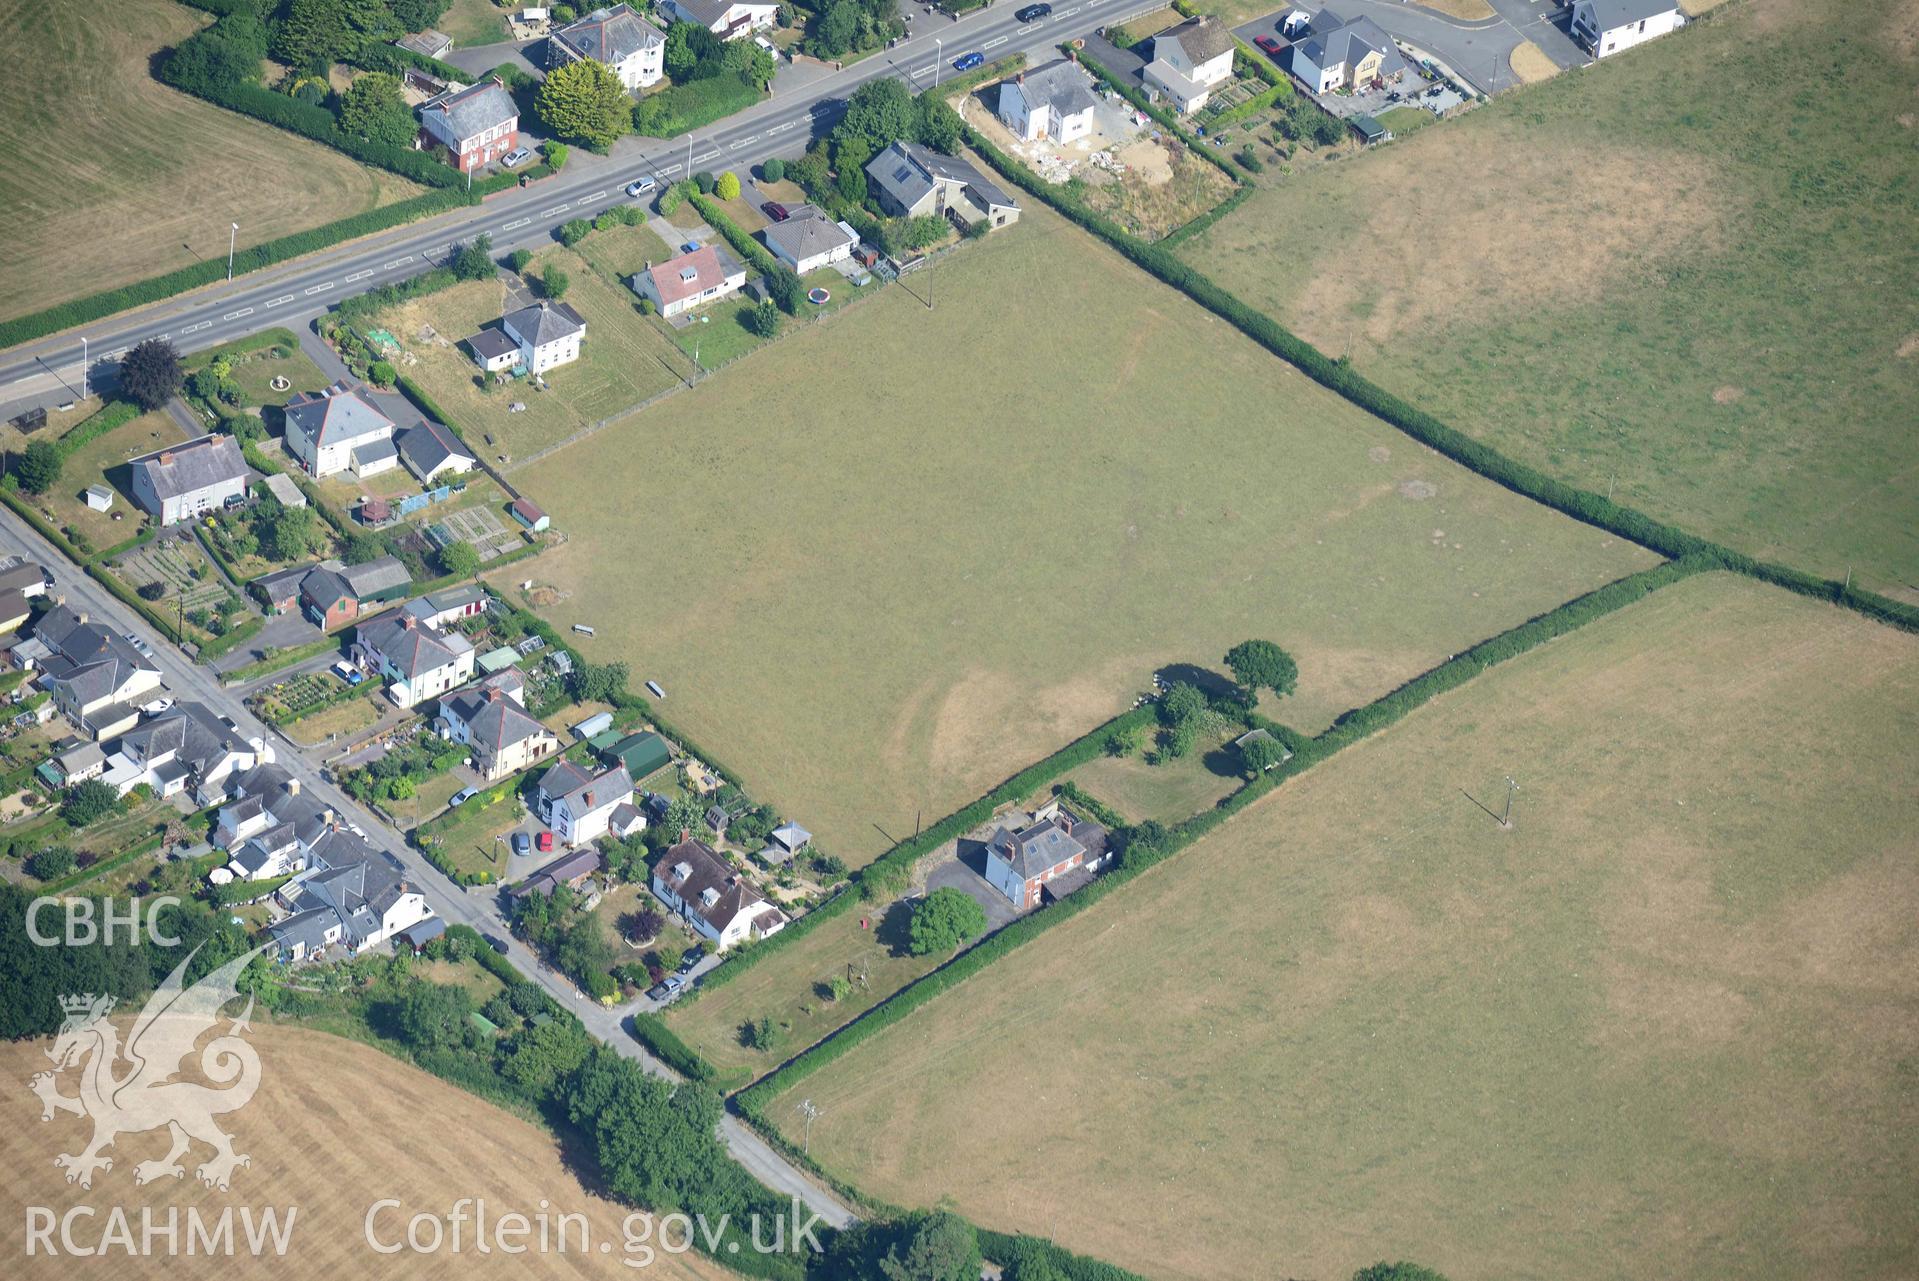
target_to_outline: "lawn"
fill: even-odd
[[[699,309],[693,322],[677,331],[661,319],[655,321],[690,360],[697,358],[700,369],[712,372],[767,342],[747,328],[745,317],[758,305],[741,293]],[[781,317],[781,331],[831,314],[857,298],[884,288],[878,277],[859,288],[831,267],[816,270],[801,280],[809,292],[815,287],[827,289],[830,298],[823,304],[807,303],[799,317]]]
[[[588,622],[597,637],[569,636],[592,662],[628,661],[634,682],[661,681],[673,721],[850,865],[866,862],[920,817],[929,823],[1126,707],[1163,663],[1211,663],[1246,636],[1271,636],[1298,655],[1302,688],[1280,714],[1303,728],[1322,725],[1481,638],[1652,561],[1648,553],[1523,501],[1443,460],[1310,383],[1053,215],[1032,207],[1016,227],[965,248],[827,324],[796,332],[657,410],[527,468],[519,477],[570,535],[541,558],[535,576],[564,595],[544,613],[560,627]],[[516,569],[494,584],[510,593],[526,575]]]
[[[674,256],[674,252],[649,227],[642,225],[621,225],[591,233],[574,247],[573,251],[619,288],[625,291],[628,279],[649,265],[661,263]]]
[[[636,308],[637,296],[602,279],[575,253],[555,247],[540,254],[528,271],[535,276],[558,264],[572,282],[563,300],[581,313],[588,326],[580,360],[546,373],[549,389],[541,392],[522,380],[486,391],[475,380],[480,371],[458,343],[499,318],[506,307],[525,305],[524,295],[512,300],[503,282],[467,282],[381,314],[376,323],[389,329],[420,362],[407,370],[468,436],[486,445],[494,460],[519,458],[556,443],[679,382],[688,369],[687,362]],[[423,325],[430,325],[440,341],[420,340]],[[513,403],[525,404],[524,412],[510,412]]]
[[[1140,753],[1123,757],[1101,756],[1069,772],[1065,777],[1133,822],[1153,819],[1170,826],[1210,807],[1245,783],[1247,777],[1240,771],[1236,752],[1228,741],[1210,750],[1159,764],[1148,764]]]
[[[446,11],[434,25],[453,41],[455,50],[500,43],[511,39],[505,19],[507,11],[488,0],[453,0]]]
[[[435,833],[438,847],[457,870],[470,873],[487,872],[496,878],[504,874],[508,866],[508,849],[505,843],[495,839],[511,830],[527,814],[524,806],[515,794],[491,805],[483,804],[483,796],[472,799],[455,811],[445,829]],[[455,787],[439,798],[441,808],[457,786],[457,776],[450,773],[444,778],[455,778]],[[421,813],[420,818],[432,817],[430,813]]]
[[[131,473],[127,460],[188,438],[189,434],[163,410],[145,414],[87,443],[67,457],[55,486],[37,499],[30,499],[55,526],[66,531],[82,550],[100,551],[131,539],[141,531],[148,519],[131,500]],[[111,508],[99,513],[87,506],[81,494],[89,485],[104,483],[116,493]],[[85,419],[66,425],[70,430],[81,425]],[[45,439],[49,432],[45,429],[38,436]]]
[[[1584,73],[1529,88],[1392,146],[1273,185],[1179,252],[1216,279],[1413,402],[1523,460],[1745,551],[1919,600],[1919,436],[1910,429],[1919,383],[1919,251],[1911,193],[1919,183],[1919,153],[1900,114],[1913,86],[1910,7],[1891,0],[1749,0]],[[1762,96],[1727,89],[1760,84]]]
[[[668,1011],[666,1020],[675,1032],[719,1071],[725,1084],[738,1085],[758,1077],[934,968],[945,956],[914,957],[898,944],[901,928],[884,931],[890,943],[879,942],[882,931],[870,911],[855,909],[830,919],[793,944],[786,945],[728,983]],[[742,1043],[742,1026],[768,1015],[786,1026],[782,1039],[775,1051],[759,1051]],[[855,984],[845,1001],[833,1002],[826,984],[840,976]]]
[[[239,222],[242,248],[417,194],[424,189],[390,174],[363,167],[339,152],[164,87],[150,75],[149,62],[160,49],[175,44],[210,19],[170,0],[131,0],[106,7],[15,2],[4,5],[8,41],[0,52],[0,83],[6,83],[10,133],[30,151],[0,175],[0,218],[10,229],[11,260],[34,268],[7,272],[0,282],[0,317],[9,317],[226,254],[228,223]]]
[[[350,699],[293,721],[284,726],[285,734],[305,746],[325,743],[336,737],[345,739],[376,724],[382,716],[381,695]]]
[[[771,1104],[769,1116],[798,1142],[800,1098],[813,1100],[812,1157],[872,1195],[899,1205],[946,1201],[996,1228],[1032,1230],[1155,1277],[1342,1276],[1377,1258],[1414,1258],[1453,1277],[1910,1277],[1919,1267],[1916,1062],[1919,1058],[1919,876],[1911,836],[1919,811],[1910,753],[1885,749],[1919,736],[1919,640],[1729,575],[1690,580],[1490,672],[1284,787],[1211,837],[829,1065]],[[1509,774],[1521,787],[1510,831],[1476,805],[1502,806]]]
[[[297,348],[270,346],[241,354],[233,358],[232,380],[244,392],[248,406],[279,409],[296,394],[321,390],[328,385],[328,379],[313,361]],[[276,377],[285,377],[290,385],[286,390],[275,389],[272,384]],[[269,426],[276,430],[283,429],[283,420],[277,413]]]

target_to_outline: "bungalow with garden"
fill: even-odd
[[[1148,89],[1165,95],[1180,114],[1190,114],[1204,107],[1214,89],[1231,77],[1236,46],[1230,31],[1216,16],[1204,15],[1184,21],[1152,38],[1152,59],[1140,74]]]
[[[746,940],[764,938],[776,933],[788,923],[786,915],[770,903],[710,846],[682,831],[681,840],[658,858],[650,883],[654,894],[720,951]]]
[[[705,27],[722,40],[735,40],[775,24],[779,6],[767,0],[661,0],[663,10],[675,20],[689,22]]]
[[[390,613],[358,627],[353,648],[360,660],[387,680],[386,695],[400,708],[409,708],[456,688],[472,678],[475,654],[472,644],[457,633],[443,633],[402,613]]]
[[[478,460],[450,428],[429,420],[423,421],[400,432],[397,438],[397,448],[401,461],[423,485],[432,485],[440,476],[462,474],[475,469]]]
[[[602,860],[598,850],[588,847],[564,855],[541,868],[511,891],[515,897],[536,892],[551,896],[561,885],[577,890],[602,869]]]
[[[866,173],[882,207],[890,216],[903,217],[944,214],[963,230],[982,223],[992,227],[1006,226],[1018,219],[1020,208],[1008,195],[963,158],[945,155],[915,143],[896,141],[866,164]]]
[[[761,233],[762,239],[775,258],[803,276],[823,267],[850,258],[861,237],[848,223],[833,221],[814,205],[801,205],[785,220],[769,224]]]
[[[416,144],[422,149],[440,149],[449,165],[464,173],[480,169],[513,151],[518,145],[518,106],[496,76],[469,87],[452,89],[427,100],[418,110],[420,129]]]
[[[221,508],[231,500],[243,500],[248,490],[251,474],[238,441],[229,434],[207,434],[181,444],[167,446],[130,461],[130,486],[134,503],[165,527]]]
[[[629,281],[634,291],[652,302],[663,317],[670,317],[731,295],[743,288],[746,280],[746,269],[722,249],[709,244],[656,265],[649,263]]]
[[[285,404],[285,448],[315,479],[349,470],[362,478],[396,467],[399,457],[391,439],[396,425],[374,405],[367,390],[339,382],[323,391],[297,394]]]
[[[1091,134],[1095,104],[1092,76],[1074,60],[1060,59],[1029,71],[1020,72],[1014,79],[1001,82],[996,111],[1000,119],[1019,140],[1030,142],[1045,138],[1064,145]]]
[[[439,729],[446,739],[469,746],[474,770],[489,783],[541,761],[559,750],[558,738],[523,708],[522,702],[524,683],[514,672],[487,678],[474,687],[442,698],[439,711]]]
[[[613,810],[633,800],[632,780],[623,767],[617,764],[595,774],[569,761],[563,761],[543,774],[536,785],[535,812],[564,844],[584,845],[607,835]]]
[[[508,314],[501,319],[501,330],[517,344],[518,363],[534,376],[579,359],[586,330],[586,320],[568,304],[543,301]]]
[[[552,32],[547,42],[547,66],[550,71],[570,63],[590,59],[606,65],[629,92],[657,83],[664,75],[665,38],[659,29],[639,16],[629,4],[622,3],[609,8],[600,8]]]

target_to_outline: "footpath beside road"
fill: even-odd
[[[442,918],[504,941],[508,960],[578,1017],[592,1035],[657,1076],[678,1080],[677,1074],[646,1052],[627,1030],[623,1014],[587,1000],[573,983],[548,968],[523,942],[511,935],[500,907],[498,886],[472,892],[456,885],[426,861],[422,853],[396,841],[391,829],[332,783],[302,753],[275,746],[276,761],[298,780],[304,793],[318,799],[377,839],[375,843],[392,854]],[[168,641],[153,634],[143,620],[66,559],[11,510],[0,507],[0,543],[47,566],[55,579],[51,594],[92,619],[149,639],[165,684],[176,698],[191,699],[234,721],[245,735],[284,743],[245,706],[239,691],[223,688],[216,673],[193,664]],[[729,1153],[775,1193],[792,1196],[835,1228],[854,1221],[848,1208],[730,1115],[720,1128]]]

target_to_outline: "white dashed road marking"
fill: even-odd
[[[382,270],[388,271],[396,269],[401,266],[414,260],[414,256],[410,255],[383,264]]]
[[[308,288],[303,291],[305,295],[310,296],[329,291],[335,288],[335,282],[325,282],[325,283]]]
[[[344,277],[344,283],[351,283],[371,277],[375,272],[371,269],[367,269]]]
[[[984,50],[994,48],[1007,42],[1010,37],[1002,36],[986,42],[980,47]]]
[[[268,301],[263,305],[267,308],[273,308],[294,300],[295,295],[291,294],[287,294]]]
[[[254,308],[248,307],[232,312],[228,313],[221,318],[224,321],[230,321],[253,314]]]
[[[531,224],[532,218],[528,217],[502,224],[501,230],[508,231],[523,227]]]

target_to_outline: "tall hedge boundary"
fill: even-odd
[[[743,259],[762,275],[770,292],[781,309],[789,315],[799,315],[805,295],[805,287],[797,274],[776,260],[765,247],[737,225],[711,197],[695,191],[688,197],[707,223],[715,229]]]
[[[1919,608],[1831,579],[1752,557],[1685,531],[1601,495],[1558,480],[1466,435],[1360,375],[1345,361],[1329,357],[1168,252],[1163,245],[1143,242],[1049,184],[962,122],[966,142],[1013,183],[1101,239],[1144,270],[1238,328],[1243,334],[1315,381],[1477,474],[1536,502],[1675,559],[1704,555],[1728,570],[1845,607],[1904,630],[1919,631]]]
[[[1152,867],[1184,850],[1281,783],[1399,720],[1438,695],[1465,684],[1480,673],[1639,600],[1669,584],[1719,566],[1715,558],[1704,554],[1668,562],[1603,586],[1472,647],[1369,704],[1346,713],[1325,733],[1301,743],[1292,758],[1231,793],[1212,808],[1174,827],[1157,850],[1130,849],[1120,864],[1068,898],[1018,919],[833,1032],[734,1097],[741,1114],[763,1130],[773,1130],[762,1109],[770,1099],[1051,928],[1090,909]]]

